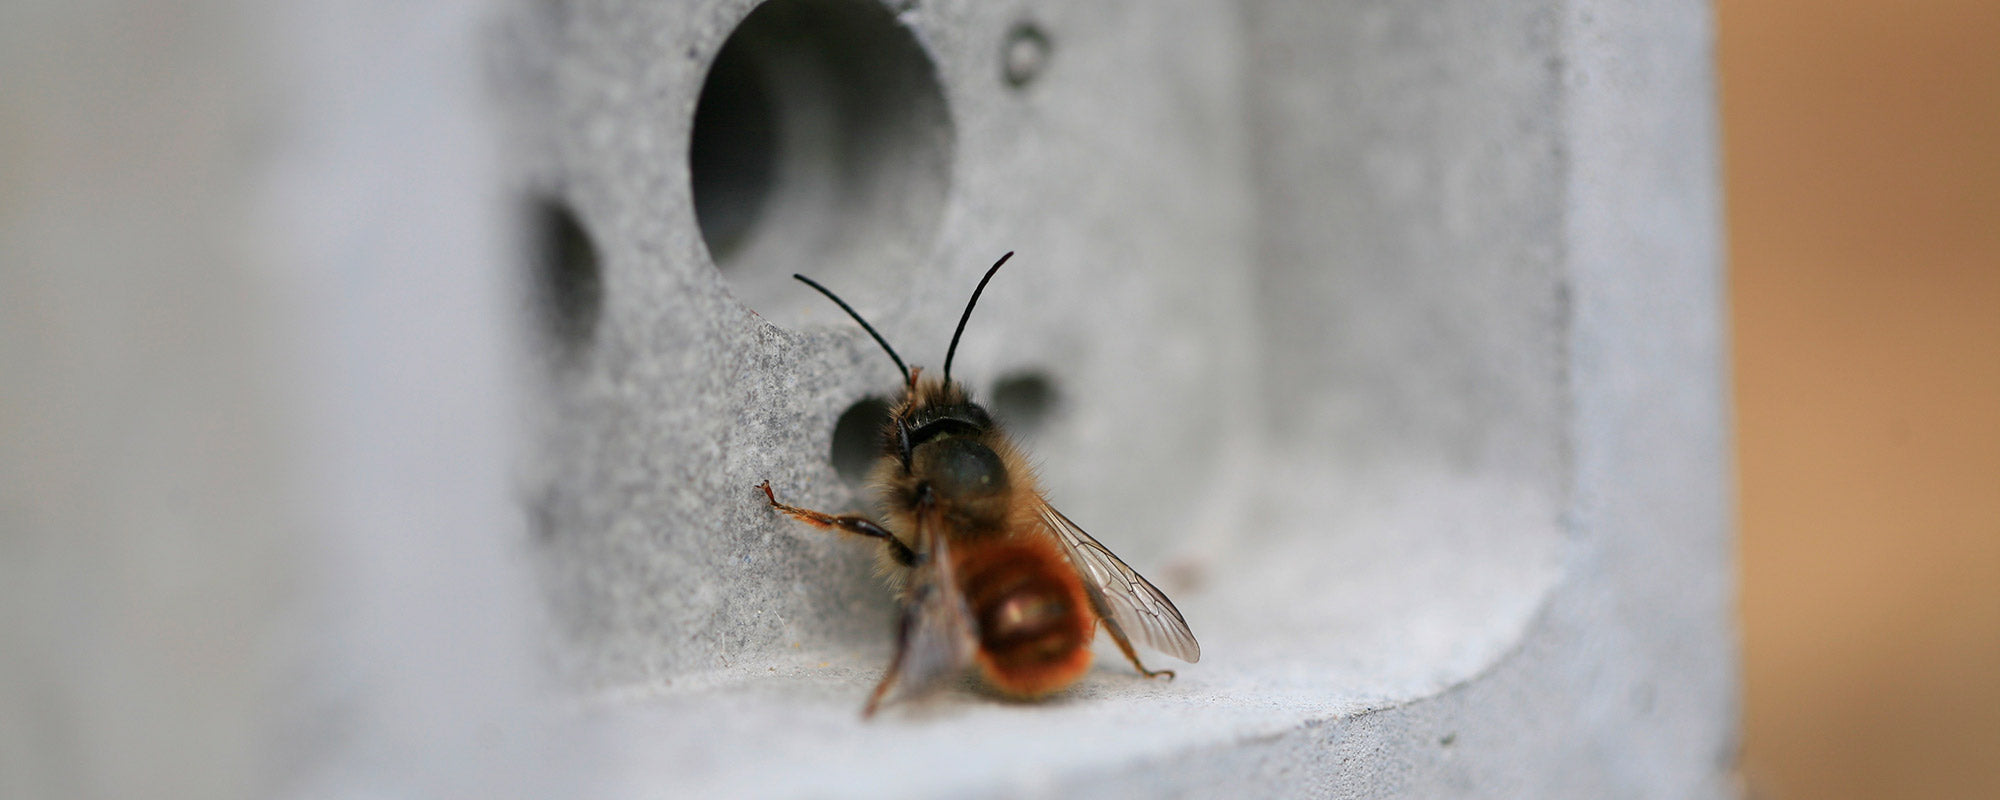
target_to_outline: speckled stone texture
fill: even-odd
[[[621,2],[517,21],[514,56],[545,78],[511,102],[530,135],[531,182],[573,208],[601,250],[606,304],[596,340],[553,370],[540,547],[571,677],[619,696],[589,714],[618,733],[611,772],[637,793],[658,787],[851,793],[1001,793],[1238,785],[1349,795],[1681,796],[1725,791],[1734,719],[1707,12],[1694,4],[970,4],[771,3],[807,31],[769,35],[808,57],[757,56],[778,121],[838,139],[855,123],[895,146],[778,142],[777,160],[851,157],[898,193],[941,197],[929,231],[877,218],[862,190],[781,165],[736,244],[705,239],[687,150],[705,72],[733,30],[763,31],[744,1],[673,6]],[[891,610],[866,546],[776,517],[749,488],[767,478],[791,503],[866,511],[870,498],[828,458],[841,411],[896,387],[892,364],[836,308],[784,276],[806,271],[850,298],[913,363],[934,365],[963,299],[987,262],[1007,249],[1021,253],[994,283],[969,329],[957,374],[981,394],[1011,375],[1043,380],[1056,398],[1029,438],[1052,499],[1175,594],[1209,654],[1170,685],[1138,681],[1112,656],[1077,691],[1036,707],[954,695],[862,726],[852,712],[887,659]],[[935,86],[886,90],[817,110],[793,94],[818,71],[856,82],[845,47],[893,51],[899,26],[935,65]],[[940,95],[946,114],[899,118],[875,104],[913,102]],[[1027,80],[1010,80],[1006,60],[1024,29],[1033,29]],[[847,238],[818,250],[778,251],[829,226]]]
[[[243,530],[269,517],[301,520],[263,562],[296,579],[297,609],[254,595],[257,649],[228,662],[277,686],[227,721],[222,748],[279,791],[312,796],[962,796],[1679,797],[1732,795],[1737,711],[1722,293],[1709,8],[1693,2],[1105,2],[519,0],[488,9],[418,12],[393,3],[307,3],[243,13],[242,74],[270,61],[276,124],[239,197],[257,206],[252,313],[229,329],[274,341],[290,387],[251,404],[275,417],[267,450],[204,455],[215,469],[286,475],[269,509],[201,512]],[[788,503],[865,512],[866,414],[842,415],[898,388],[894,365],[840,310],[788,276],[802,271],[843,295],[913,364],[935,368],[980,272],[1011,249],[967,329],[953,372],[1020,434],[1052,502],[1173,595],[1204,648],[1173,682],[1140,680],[1104,642],[1093,673],[1050,701],[1025,705],[958,688],[862,722],[857,711],[889,658],[894,610],[868,545],[775,516],[752,487],[767,479]],[[148,734],[84,734],[23,786],[49,785]],[[200,317],[201,300],[168,298],[171,313]],[[57,338],[35,357],[82,350]]]

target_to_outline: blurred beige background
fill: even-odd
[[[1717,4],[1735,339],[1747,720],[1744,771],[1755,798],[1926,797],[2000,798],[2000,3],[1993,0],[1720,0]]]

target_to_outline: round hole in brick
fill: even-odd
[[[1004,41],[1001,60],[1003,77],[1008,84],[1016,89],[1024,87],[1038,77],[1046,68],[1051,55],[1051,43],[1046,33],[1034,22],[1022,21],[1010,28]]]
[[[1056,412],[1059,398],[1052,379],[1044,373],[1037,371],[1023,371],[1004,375],[994,385],[991,396],[990,410],[1008,430],[1026,436],[1031,436],[1044,429]]]
[[[879,0],[771,0],[756,7],[738,24],[711,61],[694,113],[688,157],[691,195],[699,228],[710,255],[739,300],[769,319],[784,325],[845,320],[822,299],[789,278],[802,272],[828,285],[865,312],[900,298],[910,277],[927,262],[948,189],[953,132],[934,63],[909,29]]]
[[[536,305],[549,341],[563,353],[573,353],[588,346],[594,337],[603,302],[602,276],[597,250],[589,235],[567,205],[559,201],[545,198],[533,202],[530,209]]]
[[[876,398],[868,398],[855,403],[843,412],[836,422],[832,437],[831,460],[838,475],[851,485],[858,487],[865,483],[869,473],[882,454],[882,434],[890,420],[891,406],[886,401]]]

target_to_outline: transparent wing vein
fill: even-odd
[[[1038,510],[1040,516],[1060,541],[1076,569],[1085,579],[1086,588],[1131,640],[1190,663],[1200,660],[1200,647],[1180,612],[1162,592],[1064,515],[1045,502]]]

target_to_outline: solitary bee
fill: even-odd
[[[893,687],[902,685],[901,696],[915,695],[976,664],[986,683],[1001,693],[1020,698],[1037,698],[1071,685],[1090,667],[1095,629],[1100,623],[1141,675],[1172,678],[1173,671],[1146,669],[1134,651],[1133,640],[1190,663],[1199,661],[1200,647],[1179,611],[1164,594],[1045,500],[1024,457],[989,414],[951,379],[951,362],[969,316],[987,283],[1013,253],[1008,252],[987,271],[970,298],[948,348],[941,381],[906,366],[890,345],[850,306],[821,285],[801,275],[793,276],[835,302],[880,344],[905,377],[904,395],[882,431],[882,454],[871,475],[889,518],[886,526],[859,515],[833,515],[779,503],[767,480],[759,485],[771,507],[805,523],[877,539],[902,587],[895,655],[864,707],[863,717],[872,716]]]

